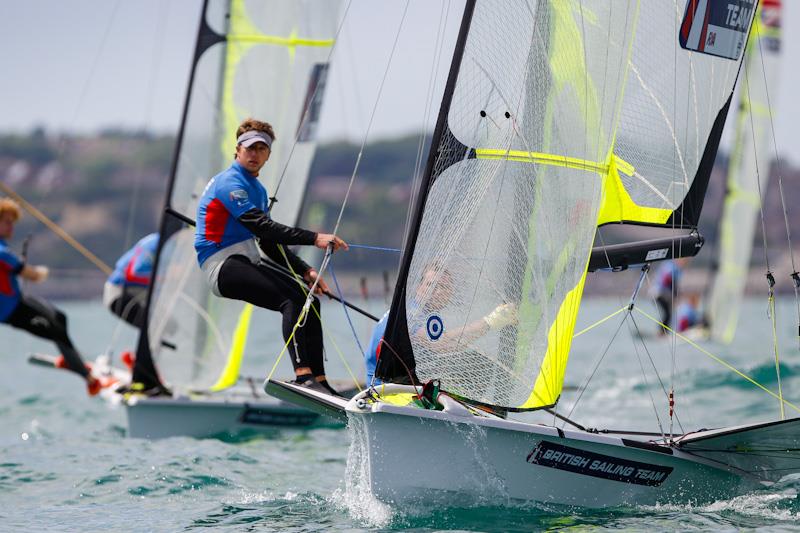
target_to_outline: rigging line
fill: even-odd
[[[606,347],[598,359],[594,367],[582,386],[580,387],[578,396],[565,418],[571,418],[584,393],[587,389],[589,384],[595,375],[600,366],[622,327],[622,326],[630,315],[630,311],[627,312],[620,322],[614,334],[606,346]]]
[[[156,24],[154,33],[150,72],[147,81],[147,87],[143,115],[145,119],[142,126],[143,142],[147,143],[147,133],[149,129],[154,98],[154,82],[162,54],[165,31],[166,12],[169,8],[169,4],[160,4],[161,13],[156,17]],[[135,216],[139,202],[145,163],[141,159],[137,167],[137,174],[134,179],[134,185],[129,206],[129,210],[122,250],[126,250],[132,245]],[[115,326],[105,351],[106,355],[112,353],[112,348],[118,340],[124,320],[118,320]],[[132,305],[136,300],[132,299],[128,306]],[[123,314],[128,314],[124,310]]]
[[[350,375],[358,389],[361,390],[360,385],[345,357],[343,352],[339,348],[333,337],[324,325],[320,312],[315,307],[311,307],[320,322],[324,334],[327,333],[329,338],[333,344],[335,349],[347,371]],[[277,245],[286,262],[291,276],[298,284],[300,288],[306,295],[307,299],[311,293],[309,289],[304,285],[301,278],[293,269],[289,261],[283,245]],[[346,307],[349,306],[343,298],[338,300]],[[276,366],[280,358],[281,354],[276,362]],[[328,294],[329,298],[332,295]]]
[[[756,181],[759,198],[759,209],[764,249],[764,256],[767,273],[767,280],[771,276],[771,272],[768,254],[768,244],[766,230],[766,225],[763,204],[763,194],[761,184],[759,164],[758,166],[757,150],[755,144],[755,133],[752,110],[749,86],[749,68],[746,62],[743,69],[744,71],[744,89],[748,106],[748,112],[750,116],[751,132],[753,136],[753,147]],[[772,284],[770,284],[769,293],[773,294]]]
[[[775,359],[775,367],[778,385],[778,391],[781,419],[785,419],[785,413],[783,401],[782,386],[780,373],[779,350],[777,334],[777,322],[774,293],[774,286],[775,282],[770,269],[768,255],[768,247],[766,231],[766,225],[763,207],[763,201],[764,195],[762,190],[755,135],[755,128],[749,88],[749,70],[747,62],[745,68],[745,89],[753,141],[752,145],[757,185],[759,197],[759,209],[761,220],[765,260],[767,269],[766,276],[768,284],[768,314],[772,327],[773,347]],[[789,237],[788,230],[788,219],[785,219],[787,226],[787,237]],[[784,213],[786,208],[784,203]]]
[[[284,179],[296,147],[302,132],[302,128],[299,128],[295,133],[292,145],[286,159],[286,162],[275,187],[273,198],[276,198],[281,185]],[[330,64],[333,54],[336,49],[340,34],[346,20],[352,2],[348,1],[336,32],[325,63]],[[303,113],[300,123],[301,125],[306,122],[311,111],[312,105],[316,98],[320,84],[315,84],[314,90]]]
[[[770,314],[772,317],[772,332],[775,360],[775,367],[777,379],[780,410],[781,416],[781,420],[785,420],[785,412],[783,403],[783,399],[781,378],[779,357],[775,306],[775,300],[773,295],[769,300]]]
[[[359,339],[356,331],[346,306],[342,303],[343,310],[357,345],[361,354],[366,354],[366,353]],[[337,291],[338,295],[343,299],[343,294],[339,285],[332,262],[329,265],[329,269]]]
[[[706,350],[696,343],[687,337],[679,333],[675,332],[676,336],[696,349],[749,382],[774,398],[779,400],[787,406],[800,413],[800,407],[786,400],[781,398],[775,393],[763,385],[719,357]],[[635,310],[655,323],[671,331],[674,331],[669,327],[636,306]]]
[[[76,104],[72,119],[69,124],[73,125],[76,124],[89,88],[93,81],[100,57],[105,49],[105,45],[111,32],[111,29],[121,1],[117,0],[114,4],[111,13],[108,24],[105,28],[105,31],[96,49],[88,74],[84,79],[84,83],[79,95],[78,103]],[[66,149],[66,135],[62,135],[59,142],[58,153],[59,159],[63,156]]]
[[[645,369],[643,364],[641,358],[637,344],[634,339],[633,344],[635,353],[640,366],[646,389],[650,398],[653,409],[662,438],[666,441],[667,438],[661,422],[655,400],[649,386],[649,382],[647,378]],[[633,320],[633,317],[631,313],[632,324],[628,326],[630,331],[632,325],[640,335],[641,333]],[[672,434],[672,416],[670,412],[670,429],[669,433]]]
[[[166,12],[169,8],[169,4],[163,2],[160,6],[161,11],[157,16],[154,33],[150,72],[147,81],[147,89],[145,93],[145,103],[143,111],[144,121],[142,126],[143,140],[147,142],[147,134],[151,122],[155,91],[155,80],[164,48],[163,44],[165,35],[165,22],[167,18]],[[123,252],[129,248],[132,243],[134,226],[135,213],[139,204],[141,193],[142,178],[144,173],[145,161],[139,158],[137,168],[137,174],[134,178],[134,185],[129,206],[129,212],[123,247]]]
[[[346,205],[359,168],[367,140],[369,135],[388,74],[397,46],[401,32],[409,7],[409,1],[407,0],[391,51],[390,55],[379,86],[378,92],[362,142],[348,187],[340,209],[334,229],[332,234],[337,234]]]
[[[754,28],[756,33],[756,37],[764,82],[765,95],[767,102],[768,117],[771,130],[776,165],[777,167],[777,176],[780,196],[786,230],[789,252],[792,268],[793,285],[798,319],[798,336],[800,340],[800,292],[800,278],[797,277],[798,272],[795,262],[791,236],[789,219],[783,187],[783,178],[782,174],[783,164],[778,149],[771,103],[768,86],[762,47],[759,34],[760,28],[760,23],[755,23]]]
[[[639,333],[639,337],[641,344],[651,363],[656,377],[667,400],[669,401],[669,394],[666,389],[666,387],[658,371],[653,358],[645,342],[634,316],[632,314],[631,319],[636,328],[637,333]],[[685,431],[676,410],[675,413],[675,418],[682,433],[682,435]]]
[[[627,303],[626,305],[616,311],[585,328],[577,333],[573,334],[573,340],[574,339],[593,329],[594,329],[617,315],[622,312],[628,310],[629,306]]]
[[[420,133],[412,180],[411,196],[406,211],[406,217],[403,232],[402,245],[405,249],[408,231],[413,213],[418,189],[417,184],[422,178],[423,155],[425,146],[426,133],[426,126],[429,122],[433,111],[433,104],[436,85],[436,72],[438,72],[443,50],[444,38],[444,31],[450,10],[450,2],[443,3],[440,12],[440,18],[429,77],[429,83],[422,123],[422,129]]]
[[[28,202],[21,196],[4,183],[0,181],[0,190],[16,201],[28,212],[61,238],[93,264],[105,274],[109,276],[112,272],[111,267],[104,262],[75,239],[38,209]]]
[[[389,252],[402,253],[403,250],[399,248],[383,247],[368,245],[363,245],[348,243],[349,248],[363,249]]]

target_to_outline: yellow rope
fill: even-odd
[[[297,329],[300,323],[301,316],[295,324],[292,331],[285,344],[278,356],[267,377],[268,380],[271,379],[282,357],[288,348],[289,344],[292,340]]]
[[[680,334],[636,306],[635,308],[638,312],[660,326],[664,328],[697,349],[701,352],[727,368],[773,397],[779,400],[783,406],[783,403],[796,411],[800,412],[800,408],[792,403],[785,400],[780,396],[767,388],[722,359],[709,352],[688,338]]]
[[[17,202],[27,211],[51,230],[55,233],[107,275],[112,274],[112,268],[105,263],[86,248],[49,218],[5,184],[0,181],[0,188],[6,194]]]
[[[780,375],[778,343],[775,310],[775,303],[774,294],[770,291],[769,302],[769,308],[771,321],[772,325],[773,343],[775,355],[775,362],[776,374],[778,382],[778,394],[780,402],[781,419],[785,420],[785,414],[783,402],[782,387]]]
[[[314,312],[320,322],[324,334],[326,334],[332,343],[336,351],[358,390],[361,391],[361,387],[350,366],[345,358],[343,353],[339,348],[331,333],[324,327],[324,323],[319,312],[312,306]],[[307,288],[303,283],[300,276],[295,272],[290,263],[282,245],[277,245],[293,277],[305,295],[309,295]],[[301,316],[293,329],[292,333],[286,343],[279,355],[269,374],[268,378],[270,380],[279,362],[287,348],[303,316]]]
[[[576,338],[592,329],[593,329],[622,312],[626,311],[630,307],[627,305],[622,308],[616,311],[602,319],[589,326],[585,328],[579,332],[573,335],[573,338]]]

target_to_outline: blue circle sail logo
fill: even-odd
[[[427,334],[431,340],[436,340],[440,338],[444,331],[444,327],[442,319],[437,315],[432,315],[427,319],[426,330]]]

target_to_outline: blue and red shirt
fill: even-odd
[[[700,316],[698,311],[694,306],[687,302],[683,302],[678,308],[677,313],[677,319],[678,331],[682,332],[696,325],[700,322]]]
[[[142,238],[118,260],[112,273],[108,279],[110,283],[120,286],[130,286],[147,287],[151,280],[154,262],[160,236],[155,232]]]
[[[16,308],[20,300],[21,296],[17,278],[23,267],[23,263],[9,248],[5,241],[0,238],[0,322],[4,322]]]
[[[212,178],[204,191],[198,206],[195,239],[195,248],[197,252],[198,261],[201,266],[212,255],[222,249],[237,243],[253,238],[253,234],[239,222],[238,218],[248,211],[255,208],[268,213],[268,195],[266,190],[256,177],[250,173],[235,160],[229,168]]]
[[[669,260],[663,263],[657,272],[655,282],[652,288],[654,296],[665,295],[671,296],[674,287],[676,294],[677,289],[682,273],[681,269],[675,261]]]

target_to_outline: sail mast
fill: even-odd
[[[435,164],[440,154],[435,149],[441,145],[442,138],[448,134],[447,117],[450,108],[472,18],[475,8],[476,0],[467,0],[465,6],[437,121],[431,141],[431,146],[423,176],[419,184],[414,211],[405,242],[407,243],[401,262],[390,310],[384,340],[388,348],[382,351],[376,367],[376,376],[386,380],[415,381],[414,370],[415,365],[413,353],[408,338],[408,326],[404,309],[406,298],[406,283],[424,211],[429,188],[434,178]],[[463,153],[453,155],[463,157]]]
[[[211,46],[226,39],[214,31],[207,25],[206,16],[209,0],[204,0],[201,10],[194,53],[191,64],[178,133],[174,149],[165,199],[159,230],[160,239],[153,265],[154,278],[158,271],[159,262],[164,245],[169,237],[185,225],[179,218],[172,216],[172,199],[180,156],[186,131],[185,131],[197,66],[201,56]],[[144,389],[158,388],[164,389],[153,361],[148,333],[149,329],[150,309],[152,303],[154,282],[148,287],[144,323],[140,331],[137,347],[136,358],[133,370],[132,382],[142,384]]]

